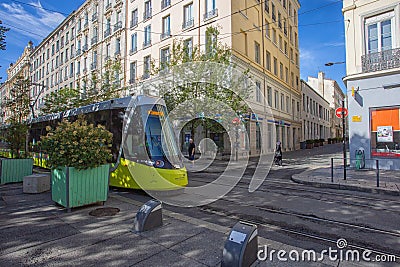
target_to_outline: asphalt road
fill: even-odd
[[[396,262],[400,262],[400,202],[399,197],[385,195],[311,187],[294,183],[290,179],[293,174],[299,173],[310,168],[329,166],[331,157],[341,157],[341,144],[335,144],[309,150],[302,150],[284,153],[284,163],[282,167],[273,166],[267,177],[258,190],[250,194],[248,187],[251,178],[257,166],[256,158],[250,161],[242,178],[232,191],[222,198],[212,203],[198,207],[186,208],[165,205],[167,209],[214,223],[231,227],[239,220],[249,221],[258,225],[259,235],[268,239],[298,247],[320,251],[329,247],[336,248],[336,241],[341,238],[347,239],[347,248],[363,250],[368,249],[376,253],[393,254],[399,257]],[[189,186],[200,186],[214,181],[224,170],[227,163],[223,161],[215,161],[212,165],[203,171],[189,172]],[[143,201],[151,197],[139,191],[129,197]],[[395,266],[395,264],[385,264],[385,266]]]

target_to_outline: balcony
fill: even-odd
[[[84,52],[86,52],[88,49],[88,44],[84,44],[86,45],[83,45],[82,50]]]
[[[166,31],[161,34],[160,35],[161,40],[171,37],[171,35],[170,30],[168,30]]]
[[[397,68],[400,68],[400,48],[394,48],[396,49],[387,50],[379,52],[373,53],[368,54],[361,57],[362,67],[362,72],[365,73],[385,70]]]
[[[91,44],[92,46],[96,44],[97,44],[98,40],[98,38],[99,37],[95,36],[91,38]]]
[[[97,67],[97,62],[93,62],[92,64],[91,62],[90,68],[91,66],[91,70],[95,70]]]
[[[131,29],[137,26],[138,24],[138,17],[134,17],[131,21],[130,26]]]
[[[205,21],[215,17],[218,16],[218,9],[216,8],[212,10],[207,12],[207,13],[204,14],[204,19]]]
[[[152,9],[150,8],[146,10],[143,14],[143,20],[146,20],[151,18],[152,16]]]
[[[182,29],[188,29],[194,26],[194,19],[192,18],[186,21],[182,24]]]
[[[144,48],[150,46],[151,44],[151,40],[146,40],[143,42],[143,46]]]
[[[121,29],[122,29],[122,21],[118,21],[114,26],[114,32],[116,32]]]
[[[111,34],[111,28],[109,28],[105,30],[104,33],[104,38],[106,38],[110,36]]]
[[[135,47],[136,48],[132,48],[129,52],[130,55],[132,55],[136,53],[137,52],[137,48]]]
[[[95,13],[93,14],[92,15],[92,22],[94,22],[98,20],[98,15],[99,14]]]
[[[161,9],[164,9],[170,6],[171,4],[171,0],[162,0],[161,5]]]

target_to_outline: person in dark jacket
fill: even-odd
[[[189,139],[189,146],[188,148],[189,160],[191,160],[193,164],[194,162],[195,148],[195,144],[193,140],[194,139]]]
[[[274,160],[275,164],[282,166],[282,152],[281,143],[279,140],[276,144],[275,155]]]

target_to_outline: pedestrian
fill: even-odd
[[[189,139],[189,145],[188,149],[189,159],[194,164],[195,148],[195,144],[193,140],[194,139]]]
[[[274,160],[275,158],[275,164],[282,166],[282,153],[281,142],[279,141],[277,141],[276,146]]]

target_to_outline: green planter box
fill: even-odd
[[[52,196],[52,200],[70,210],[70,208],[82,206],[94,203],[106,201],[108,196],[109,174],[109,165],[107,164],[95,168],[83,170],[78,170],[73,167],[62,167],[56,168],[51,170]]]
[[[1,159],[0,162],[0,184],[10,183],[15,182],[22,182],[24,177],[32,174],[33,166],[33,160],[31,159]]]

